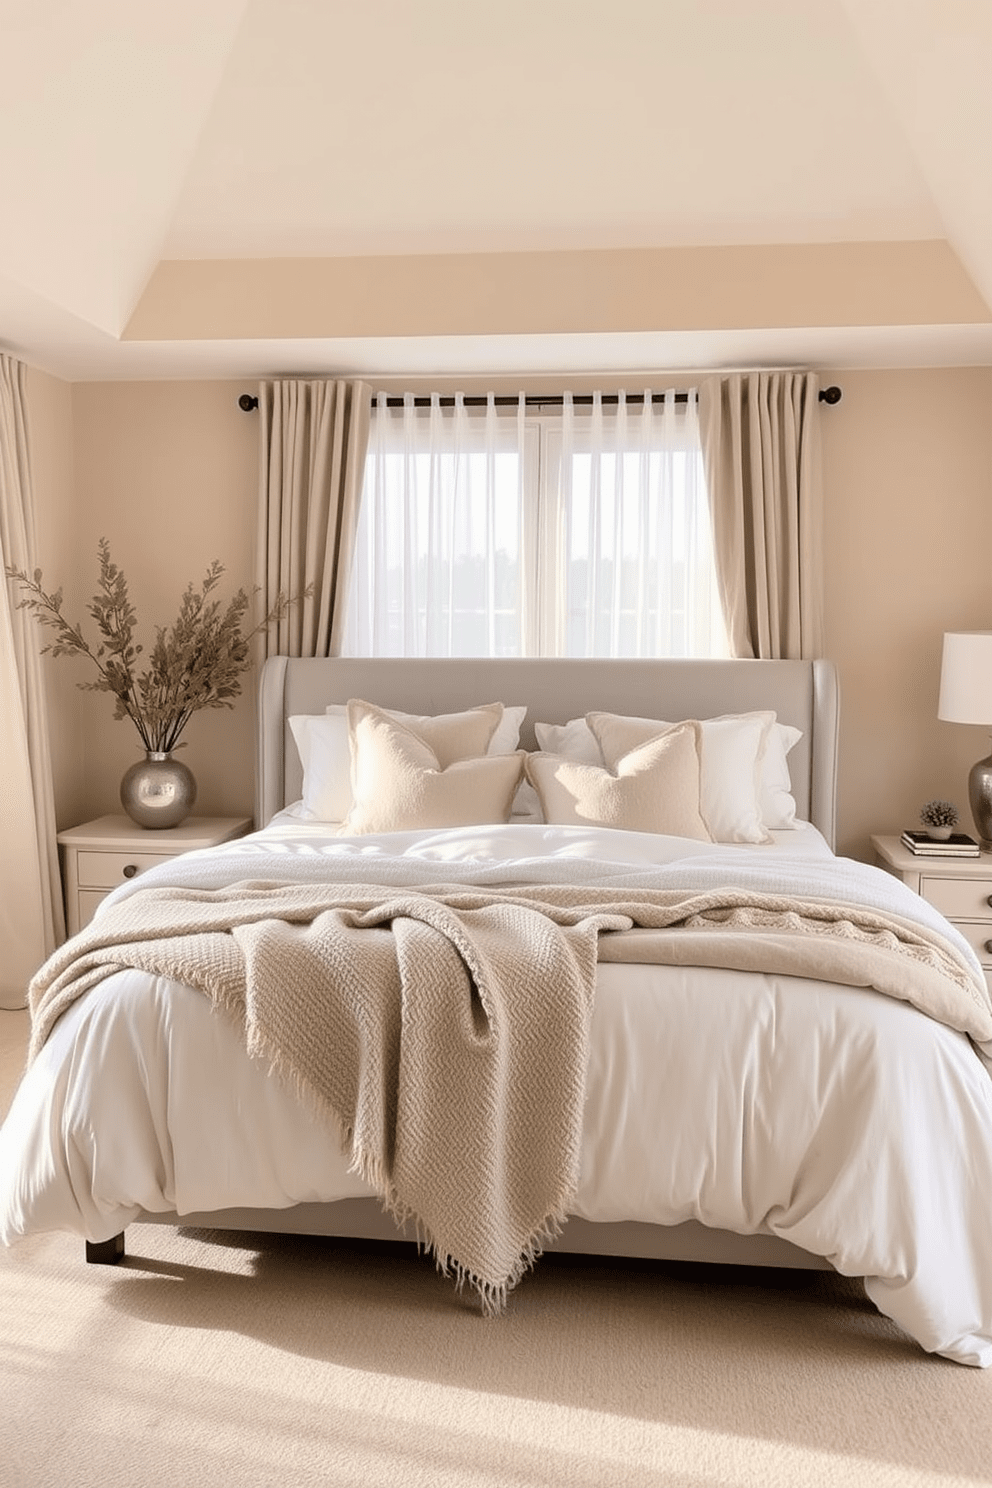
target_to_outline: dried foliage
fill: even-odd
[[[190,583],[183,594],[177,618],[170,628],[158,628],[144,671],[136,669],[144,648],[134,640],[137,617],[129,596],[125,575],[112,560],[106,538],[98,543],[100,571],[98,591],[87,608],[102,638],[95,649],[88,643],[79,624],[73,624],[62,615],[62,589],[46,594],[40,568],[31,575],[10,566],[5,572],[27,592],[16,608],[30,610],[40,623],[56,631],[56,640],[42,648],[42,654],[85,657],[98,669],[97,681],[77,684],[84,690],[110,692],[116,699],[114,718],[132,720],[147,751],[167,753],[175,749],[191,716],[202,708],[232,707],[241,690],[241,678],[251,665],[250,644],[254,637],[282,619],[295,601],[280,595],[270,612],[249,631],[243,632],[251,596],[240,588],[224,609],[213,595],[225,570],[216,559],[210,564],[198,590]]]

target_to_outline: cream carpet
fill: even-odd
[[[101,1488],[191,1485],[347,1485],[360,1488],[675,1488],[874,1485],[878,1488],[937,1488],[992,1483],[992,1375],[928,1357],[875,1312],[858,1285],[823,1273],[769,1276],[545,1258],[512,1296],[506,1316],[486,1321],[417,1255],[307,1238],[236,1236],[137,1225],[128,1232],[129,1255],[119,1268],[87,1267],[78,1238],[46,1235],[0,1253],[0,1485],[4,1488]],[[5,1109],[21,1066],[27,1015],[0,1011],[0,1109]]]

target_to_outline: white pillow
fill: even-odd
[[[796,727],[776,722],[771,729],[761,765],[760,801],[763,821],[766,827],[773,830],[798,828],[797,807],[792,791],[792,783],[786,756],[802,737],[802,731]]]
[[[376,706],[355,700],[347,704],[351,747],[353,806],[339,830],[339,836],[505,822],[523,770],[524,752],[460,758],[443,767],[435,750],[417,733]]]
[[[353,803],[351,784],[351,753],[346,704],[330,704],[323,715],[291,715],[289,722],[303,767],[304,777],[301,814],[304,818],[338,824],[347,817]],[[527,706],[504,708],[499,702],[458,713],[438,715],[410,715],[382,709],[432,744],[446,765],[456,757],[514,752]],[[486,744],[475,750],[480,741],[479,730],[488,730],[495,716],[496,722]]]
[[[556,754],[576,762],[602,765],[603,761],[601,750],[584,717],[573,719],[562,725],[535,722],[535,734],[541,751]]]
[[[699,724],[689,720],[662,731],[617,759],[615,769],[576,761],[542,752],[527,755],[525,771],[538,792],[546,821],[558,825],[601,825],[625,830],[653,832],[707,841],[713,840],[700,811]]]
[[[510,820],[516,824],[541,824],[544,820],[539,798],[526,776],[522,774],[521,780],[514,798],[511,809]]]
[[[346,716],[294,715],[288,719],[303,767],[303,785],[301,814],[306,818],[338,824],[347,816],[352,800],[350,779],[351,759]]]
[[[764,844],[771,840],[762,820],[760,801],[760,762],[775,715],[772,711],[742,715],[731,715],[700,721],[700,809],[713,839],[720,842]],[[603,713],[589,713],[586,720],[600,748],[604,763],[612,769],[621,757],[672,725],[655,720]]]

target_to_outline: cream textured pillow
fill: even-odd
[[[347,705],[351,748],[353,805],[338,834],[349,835],[506,822],[522,773],[524,752],[458,759],[444,768],[433,748],[408,727],[373,705],[353,700]]]
[[[703,720],[700,724],[700,808],[713,840],[729,843],[766,843],[771,840],[762,820],[760,797],[760,763],[775,716],[771,711]],[[602,713],[588,713],[587,723],[600,748],[605,765],[615,767],[617,759],[671,725],[655,720]]]
[[[501,703],[493,703],[457,713],[437,715],[404,715],[363,702],[364,707],[374,708],[386,718],[401,724],[429,747],[435,754],[439,768],[444,769],[456,761],[485,756],[504,712]],[[362,701],[352,698],[346,706],[350,739],[354,739],[353,705]]]
[[[527,756],[526,773],[538,793],[546,821],[558,825],[593,825],[666,834],[708,841],[713,840],[700,811],[699,724],[691,720],[665,730],[617,759],[615,769],[578,762],[541,752]]]
[[[758,760],[759,780],[758,798],[762,828],[775,830],[797,827],[797,811],[786,756],[803,735],[800,729],[774,721],[767,733],[765,747]],[[575,718],[562,725],[535,722],[535,733],[542,750],[559,754],[576,761],[603,764],[603,753],[585,718]],[[702,720],[703,738],[701,757],[702,784],[701,795],[704,800],[708,795],[710,766],[716,764],[717,756],[706,749],[715,725],[737,720],[746,725],[751,718],[768,716],[762,713],[757,715],[745,714]],[[722,830],[734,831],[733,823],[729,826],[714,813],[715,835],[718,840],[748,840],[733,836],[723,837]],[[633,720],[647,725],[647,731],[667,726],[664,720]],[[745,815],[752,809],[748,800]],[[764,835],[754,840],[768,840]]]
[[[501,719],[485,751],[486,755],[509,754],[517,749],[520,732],[527,710],[526,705],[503,705]],[[511,819],[517,822],[540,821],[539,807],[532,789],[525,780],[521,780],[511,811]],[[406,724],[422,737],[430,739],[430,726],[460,718],[462,714],[425,716],[406,714],[396,710],[385,710],[395,719]]]
[[[463,721],[473,715],[499,709],[500,716],[486,747],[475,752],[479,754],[509,754],[517,749],[520,731],[527,710],[526,705],[510,706],[494,703],[451,714],[431,715],[413,715],[390,709],[383,709],[390,717],[404,724],[434,747],[443,766],[454,761],[443,757],[447,749],[446,743],[453,728],[457,730]],[[466,758],[470,755],[458,754],[455,758]],[[436,747],[440,735],[441,748]]]
[[[336,824],[346,819],[352,807],[351,768],[352,760],[347,705],[330,704],[323,715],[293,715],[289,721],[303,766],[303,816]],[[514,751],[526,707],[506,709],[498,702],[458,713],[433,716],[414,716],[382,711],[399,720],[431,745],[443,767],[457,759],[498,752],[507,753]]]

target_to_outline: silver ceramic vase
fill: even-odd
[[[195,778],[188,767],[168,753],[148,752],[143,761],[137,762],[127,770],[121,782],[120,797],[124,809],[130,818],[144,829],[163,829],[177,826],[186,818],[195,803],[197,791]]]

